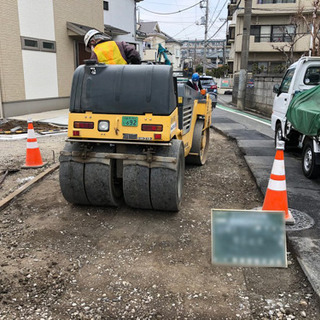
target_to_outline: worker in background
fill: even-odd
[[[94,59],[98,62],[108,64],[141,64],[141,59],[140,54],[135,50],[134,46],[130,45],[124,41],[118,42],[112,41],[110,37],[109,37],[97,30],[91,28],[84,37],[84,41],[87,52],[91,50],[91,55],[90,59]]]
[[[193,73],[191,80],[189,79],[187,83],[187,85],[196,90],[197,91],[201,91],[202,89],[201,83],[199,79],[199,74],[197,73]]]

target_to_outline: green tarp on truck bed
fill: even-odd
[[[320,135],[320,85],[303,92],[297,94],[292,100],[289,105],[286,116],[287,118],[296,130],[305,135],[309,135],[313,136]]]

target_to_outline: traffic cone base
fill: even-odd
[[[23,169],[39,168],[44,167],[47,163],[48,162],[44,162],[40,165],[33,165],[27,164],[27,163],[20,167]]]
[[[285,217],[285,223],[289,225],[294,225],[295,223],[295,221],[289,209],[288,212]]]
[[[47,164],[43,162],[41,156],[34,130],[32,121],[28,119],[28,126],[27,141],[26,160],[25,165],[21,167],[24,168],[38,168],[42,167]]]

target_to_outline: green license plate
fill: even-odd
[[[122,126],[130,126],[137,127],[138,125],[138,117],[123,116],[122,119]]]

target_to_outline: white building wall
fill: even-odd
[[[150,61],[155,62],[157,58],[157,50],[155,49],[147,49],[143,51],[143,53],[142,60],[146,61]]]
[[[20,28],[21,36],[25,36],[55,41],[54,23],[53,6],[52,0],[18,0],[18,7]]]
[[[52,52],[43,52],[23,49],[22,52],[23,68],[25,89],[26,99],[34,99],[58,97],[58,83],[57,70],[56,53]],[[20,35],[24,37],[29,37],[47,40],[55,41],[54,20],[53,5],[52,0],[18,0],[18,8],[20,28]]]
[[[126,35],[116,36],[115,39],[117,41],[124,41],[132,43],[137,43],[135,40],[136,23],[135,18],[136,13],[135,10],[135,0],[109,0],[109,10],[104,10],[104,24],[113,26],[120,29],[124,30],[131,33]]]
[[[176,71],[178,71],[182,69],[181,66],[181,45],[180,45],[176,43],[169,43],[165,45],[171,54],[172,55],[168,54],[168,58],[171,62],[173,66],[173,70]]]
[[[49,98],[58,97],[57,65],[56,60],[56,54],[54,53],[26,50],[22,50],[23,66],[25,85],[26,99],[32,99]]]

